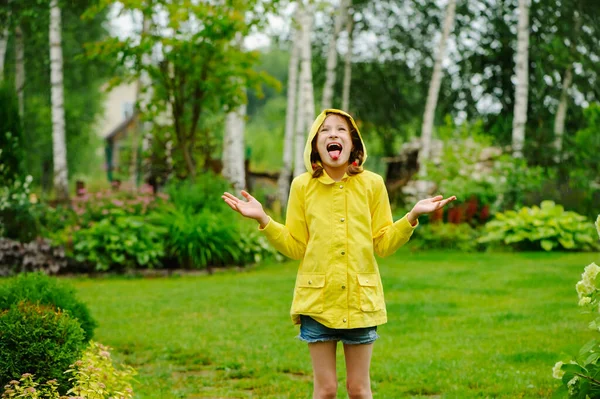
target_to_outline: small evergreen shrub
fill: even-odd
[[[496,214],[494,219],[486,224],[484,234],[478,241],[482,243],[502,243],[513,247],[519,250],[541,250],[549,251],[556,249],[579,251],[593,250],[598,248],[594,226],[586,217],[570,211],[565,211],[563,207],[551,201],[543,201],[540,206],[524,207],[518,211],[510,211]]]
[[[26,301],[22,301],[17,304],[13,304],[9,309],[0,311],[0,384],[3,386],[13,380],[19,379],[25,372],[33,374],[42,381],[56,379],[58,383],[66,388],[68,384],[68,377],[63,372],[79,358],[86,345],[85,334],[78,321],[67,313],[52,305],[31,303]]]
[[[92,338],[96,323],[91,316],[86,305],[77,299],[73,288],[61,283],[56,279],[45,275],[41,273],[30,273],[20,275],[10,279],[5,283],[0,285],[0,312],[8,310],[13,306],[23,301],[45,305],[53,306],[62,311],[66,311],[71,316],[78,321],[84,331],[86,341]]]
[[[57,274],[68,265],[63,247],[58,246],[53,246],[49,240],[39,238],[34,241],[25,244],[5,238],[0,238],[0,276],[6,276],[15,275],[24,272],[34,272],[38,271],[47,274]]]

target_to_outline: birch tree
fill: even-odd
[[[449,0],[443,25],[442,33],[435,56],[435,60],[432,77],[430,82],[426,104],[422,125],[421,136],[421,148],[418,155],[418,160],[420,175],[424,177],[427,173],[426,168],[426,164],[430,156],[430,151],[435,112],[439,95],[442,77],[442,63],[445,56],[447,43],[455,18],[456,0]]]
[[[222,161],[223,161],[223,169],[222,174],[233,186],[236,192],[246,188],[245,175],[245,149],[244,138],[246,111],[246,105],[242,104],[236,109],[228,113],[225,122],[225,130]]]
[[[5,58],[8,41],[9,33],[10,9],[4,18],[3,23],[4,27],[0,29],[0,81],[4,80],[4,72]]]
[[[348,112],[349,110],[350,88],[351,84],[352,61],[353,43],[353,31],[354,25],[352,9],[348,7],[346,15],[347,50],[346,48],[345,61],[343,82],[342,101],[342,110]]]
[[[295,27],[293,31],[291,43],[291,53],[288,68],[287,96],[286,115],[286,120],[284,140],[283,161],[283,165],[278,180],[278,192],[280,204],[285,207],[287,203],[289,192],[290,179],[292,174],[292,161],[294,145],[294,130],[295,124],[298,75],[299,49],[300,33],[299,29]]]
[[[299,106],[297,118],[295,147],[294,170],[294,177],[305,172],[304,162],[304,150],[307,130],[315,118],[314,101],[314,93],[312,80],[311,61],[311,43],[312,17],[309,3],[302,8],[299,17],[301,29],[300,54],[300,62],[299,97],[298,102]]]
[[[332,108],[333,98],[333,91],[335,83],[337,61],[338,57],[337,48],[337,41],[344,21],[347,17],[346,11],[348,0],[341,0],[339,9],[335,7],[333,12],[334,16],[334,28],[331,34],[328,45],[328,50],[326,64],[326,75],[321,104],[321,109]]]
[[[568,105],[568,93],[572,84],[573,76],[573,60],[570,61],[562,78],[562,84],[560,100],[555,117],[554,126],[554,136],[555,134],[554,144],[556,151],[554,161],[557,163],[561,162],[562,157],[563,137],[564,133],[566,116]],[[575,52],[576,43],[581,27],[581,16],[580,11],[575,11],[575,21],[574,34],[569,47],[569,56],[572,57]]]
[[[20,25],[15,26],[15,89],[18,97],[19,115],[23,118],[24,108],[24,87],[25,81],[24,48],[24,44],[23,33]]]
[[[61,11],[58,4],[58,0],[50,0],[50,26],[49,30],[50,52],[51,90],[52,135],[53,151],[54,181],[54,186],[56,197],[59,201],[67,201],[69,196],[68,191],[67,152],[65,137],[65,131],[63,71],[63,64],[61,38]]]
[[[522,158],[525,138],[525,129],[527,118],[528,96],[528,83],[529,75],[528,71],[529,41],[529,0],[519,0],[518,8],[517,49],[515,71],[516,77],[515,92],[514,113],[512,129],[512,152],[514,158]]]

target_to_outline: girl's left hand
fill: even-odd
[[[449,203],[456,200],[456,196],[452,196],[448,198],[444,199],[442,195],[439,195],[434,197],[421,200],[416,204],[410,212],[410,215],[409,219],[413,219],[415,220],[421,215],[425,214],[430,213],[438,209],[442,208]],[[412,220],[409,221],[414,224]]]

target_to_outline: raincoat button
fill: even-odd
[[[309,285],[313,283],[312,282],[310,279],[308,282]]]
[[[340,221],[343,222],[345,221],[345,218],[341,218]]]
[[[344,317],[343,322],[346,323],[347,321],[346,317],[345,319]]]
[[[342,189],[343,189],[343,185],[340,185],[339,188]]]
[[[342,250],[341,255],[345,255],[345,251],[343,251]]]
[[[341,288],[344,289],[347,287],[344,285],[343,284]]]

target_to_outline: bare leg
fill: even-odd
[[[314,377],[314,384],[313,399],[335,399],[337,392],[336,359],[336,352],[337,342],[333,341],[321,342],[308,344],[312,361]]]
[[[347,374],[347,386],[348,394],[350,399],[372,399],[369,371],[373,348],[373,343],[369,344],[344,344],[344,348]]]

